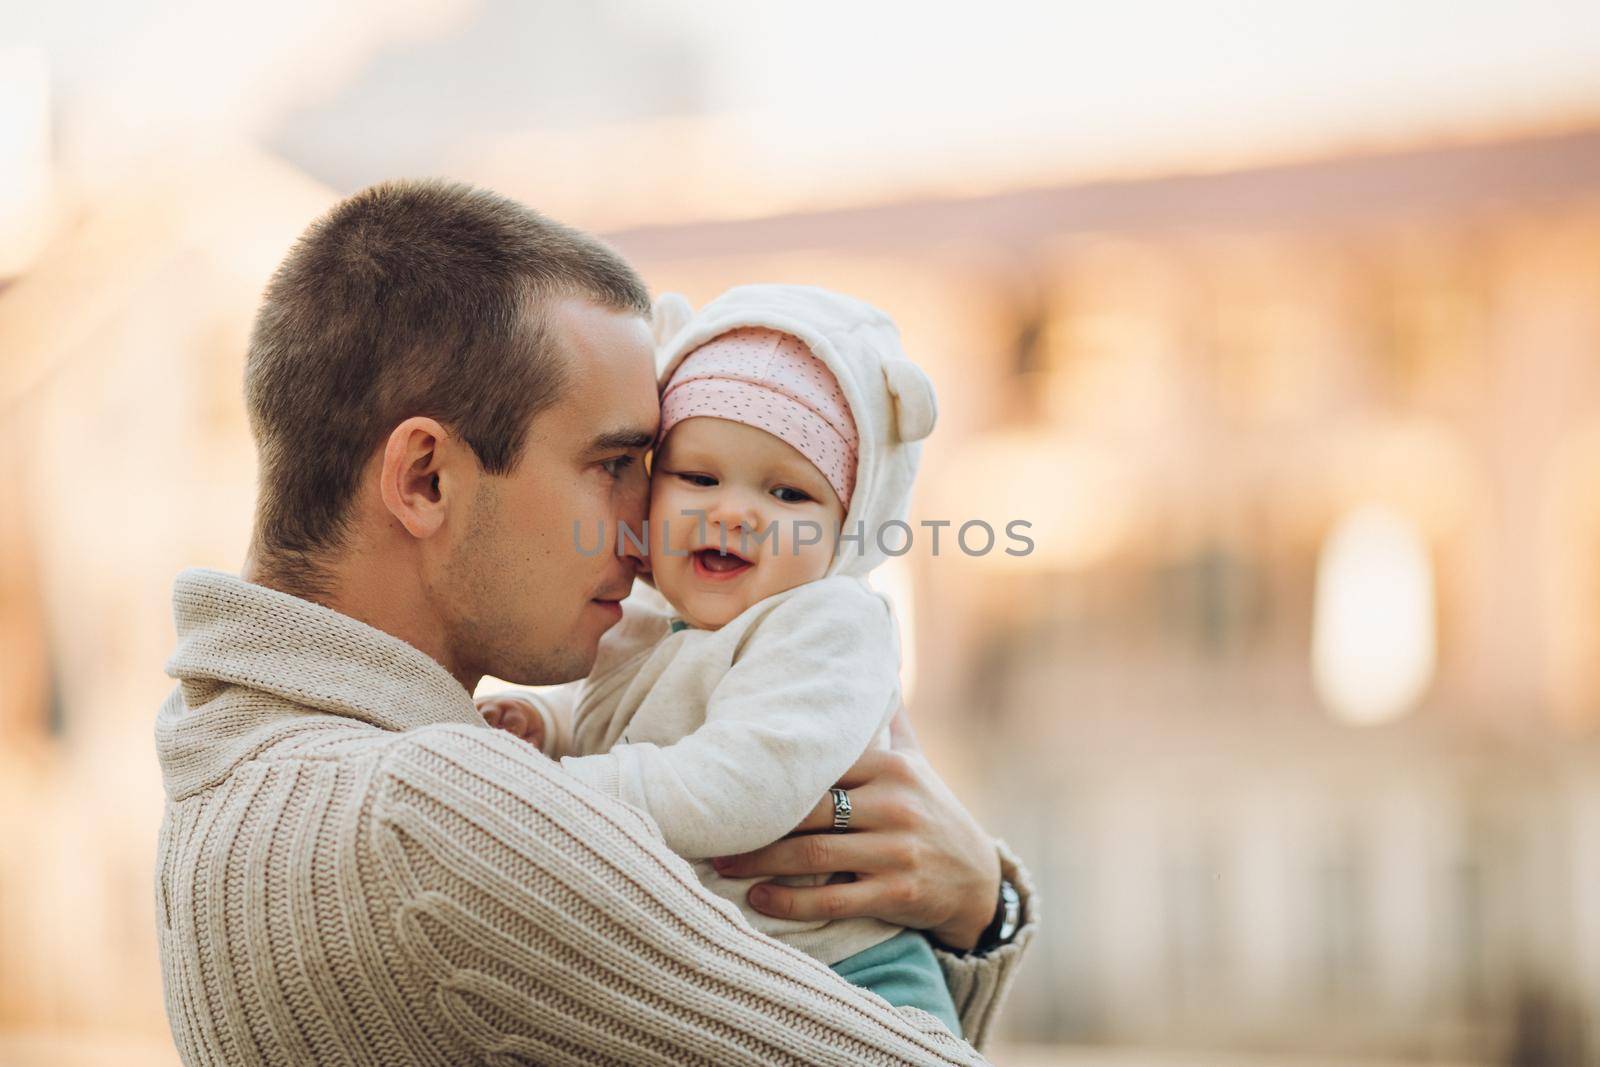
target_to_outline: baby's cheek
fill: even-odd
[[[683,527],[685,523],[673,501],[673,494],[669,491],[658,491],[652,494],[648,518],[652,556],[660,552],[663,545],[670,543],[675,549],[685,543]]]
[[[831,548],[819,545],[806,546],[796,554],[789,545],[785,545],[782,552],[769,561],[774,567],[769,583],[770,587],[762,592],[764,597],[824,578],[831,562]]]
[[[804,582],[818,580],[825,576],[832,561],[832,545],[820,545],[809,547],[806,551],[806,555],[799,561],[804,572],[804,576],[800,580]]]
[[[675,569],[686,562],[687,550],[693,530],[693,520],[681,517],[669,491],[653,493],[648,520],[649,534],[649,559],[658,589],[670,598],[676,590]]]

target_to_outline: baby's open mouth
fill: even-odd
[[[725,553],[716,548],[703,548],[692,553],[694,569],[699,576],[715,579],[732,577],[750,568],[753,564],[736,553],[730,552]]]

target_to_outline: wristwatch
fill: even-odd
[[[1010,942],[1020,926],[1021,914],[1021,904],[1018,892],[1009,880],[1002,878],[999,890],[999,898],[993,919],[981,934],[971,954],[981,955]]]

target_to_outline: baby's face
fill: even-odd
[[[823,474],[797,450],[764,430],[718,418],[699,416],[675,424],[653,459],[650,512],[650,561],[656,587],[693,627],[717,629],[762,599],[826,575],[845,510]]]

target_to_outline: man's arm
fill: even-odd
[[[964,1035],[977,1048],[984,1048],[998,1017],[999,1011],[1027,945],[1037,933],[1039,919],[1037,898],[1030,874],[1004,843],[996,841],[995,845],[1000,857],[1002,877],[1017,891],[1020,904],[1020,923],[1008,942],[981,954],[955,953],[935,940],[933,946],[961,1021]]]
[[[500,731],[448,725],[415,731],[384,756],[372,809],[373,883],[363,897],[392,917],[399,945],[395,970],[431,989],[437,1024],[476,1055],[629,1063],[979,1063],[978,1055],[924,1012],[893,1009],[803,954],[752,930],[731,905],[709,894],[641,814],[577,783],[526,745]]]
[[[1038,907],[1031,880],[1016,858],[982,829],[928,764],[902,709],[891,723],[892,750],[867,752],[838,783],[850,793],[853,811],[848,834],[832,834],[833,804],[825,797],[789,837],[754,852],[714,862],[719,872],[735,878],[854,871],[857,880],[807,888],[763,883],[752,888],[748,901],[757,910],[776,917],[802,919],[870,916],[925,931],[932,940],[968,1039],[981,1048],[1024,950],[1037,929]],[[1001,876],[1013,884],[1021,899],[1021,922],[1010,942],[983,954],[967,954],[995,913]]]

